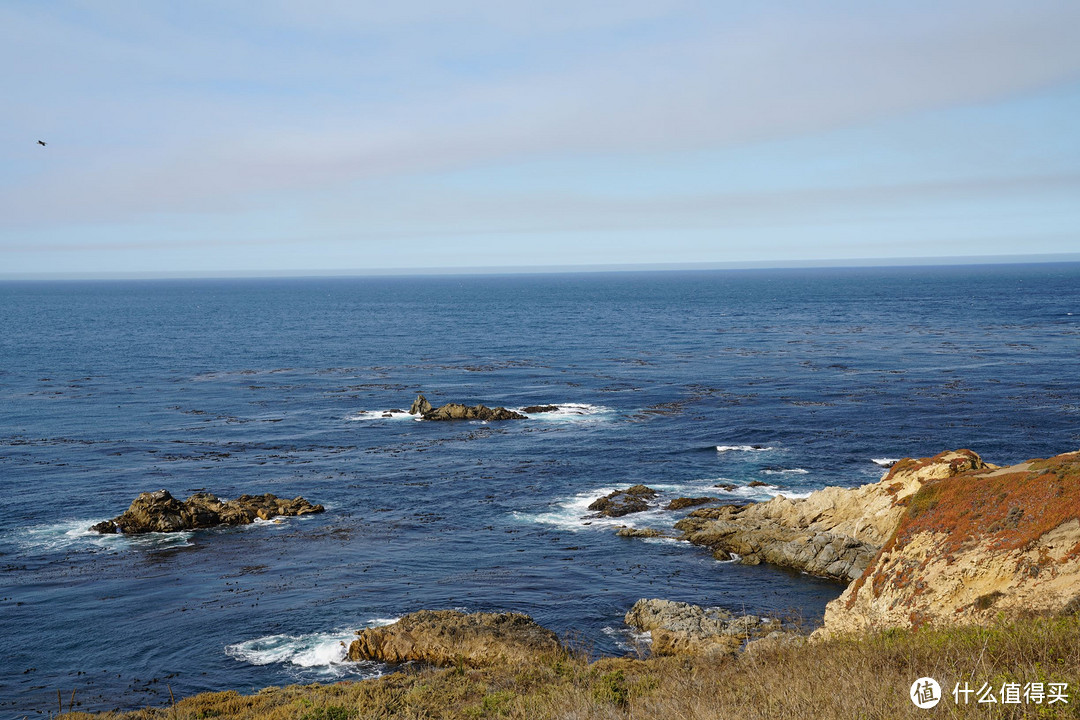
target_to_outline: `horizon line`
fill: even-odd
[[[1025,265],[1080,262],[1080,252],[1074,253],[1023,254],[972,256],[869,258],[838,258],[801,260],[657,263],[608,263],[564,265],[506,266],[462,266],[401,268],[270,270],[184,271],[133,271],[0,273],[0,282],[37,281],[155,280],[316,278],[410,277],[522,275],[731,270],[881,268],[1002,265],[1016,264]]]

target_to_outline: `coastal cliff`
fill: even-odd
[[[950,477],[969,471],[990,468],[977,454],[968,450],[959,450],[920,460],[903,460],[894,465],[881,481],[850,489],[831,487],[812,493],[808,498],[792,499],[780,496],[763,503],[696,510],[674,526],[683,532],[682,539],[711,548],[718,559],[735,559],[744,564],[770,563],[848,582],[860,577],[895,530],[906,509],[906,500],[920,490],[925,483]]]
[[[978,623],[1025,613],[1055,613],[1080,606],[1080,451],[1005,467],[989,464],[971,450],[956,450],[926,458],[901,460],[878,482],[851,489],[828,487],[802,499],[775,498],[763,503],[696,510],[675,525],[685,540],[711,548],[717,557],[752,564],[765,562],[851,583],[841,596],[827,606],[823,626],[814,636],[905,627]]]
[[[841,596],[827,606],[822,633],[857,632],[887,628],[986,622],[1000,615],[1043,614],[1080,609],[1080,451],[1001,468],[979,467],[923,482],[919,489],[896,502],[904,511],[875,560]],[[919,461],[907,461],[905,467],[918,472]]]

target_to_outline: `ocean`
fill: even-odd
[[[82,711],[159,705],[196,692],[370,677],[389,668],[344,661],[344,646],[355,631],[423,608],[524,612],[596,656],[635,651],[621,617],[639,597],[661,597],[758,614],[796,616],[812,627],[841,584],[771,567],[717,562],[706,550],[669,538],[616,538],[616,526],[669,528],[683,513],[655,509],[615,520],[592,517],[587,504],[612,490],[643,482],[667,498],[708,495],[737,503],[876,481],[892,459],[970,447],[990,462],[1008,463],[1080,449],[1080,264],[430,277],[0,283],[0,717],[35,716],[74,694]],[[324,514],[234,528],[134,537],[95,535],[88,526],[121,513],[138,493],[165,488],[182,499],[200,488],[224,497],[268,493],[325,504]],[[554,403],[560,411],[507,422],[419,422],[403,412],[421,391],[436,406],[450,401],[513,408]]]

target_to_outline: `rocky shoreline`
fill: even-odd
[[[892,628],[979,623],[1003,611],[1052,614],[1080,607],[1080,451],[1005,468],[989,464],[971,450],[956,450],[928,458],[900,460],[878,482],[848,489],[829,487],[797,500],[778,496],[766,502],[695,509],[674,525],[683,540],[711,549],[717,559],[787,567],[848,583],[846,592],[827,606],[824,624],[811,638]],[[459,662],[483,663],[530,653],[558,651],[557,639],[524,615],[460,614],[443,610],[406,616],[399,626],[362,630],[349,651],[349,658],[446,664],[455,656]],[[654,598],[640,600],[626,612],[625,625],[648,635],[652,655],[727,655],[772,644],[805,641],[777,620]],[[642,484],[598,498],[588,509],[614,518],[646,509],[658,492]],[[657,537],[663,532],[653,529],[622,528],[618,534],[625,537]],[[692,498],[685,507],[714,498]]]
[[[624,625],[640,633],[653,663],[672,656],[721,668],[730,661],[742,668],[756,656],[793,659],[827,642],[843,651],[845,638],[866,639],[876,631],[978,626],[994,619],[1080,616],[1080,451],[1002,468],[987,463],[971,450],[956,450],[928,458],[899,460],[880,481],[853,488],[825,488],[798,500],[779,496],[763,503],[697,508],[674,524],[684,540],[710,549],[717,558],[749,564],[771,563],[849,583],[843,594],[827,606],[823,625],[808,637],[778,620],[656,598],[642,598],[626,611]],[[426,610],[409,614],[390,625],[359,630],[347,650],[348,660],[454,668],[553,668],[554,676],[582,660],[553,632],[520,613],[465,613],[455,610]],[[300,498],[290,502],[263,495],[242,512],[209,495],[196,495],[183,504],[164,492],[142,494],[127,513],[109,522],[126,532],[149,523],[132,520],[150,507],[170,507],[153,526],[206,522],[198,508],[213,507],[219,520],[240,522],[266,509],[295,514],[322,511]],[[633,486],[598,499],[589,509],[614,517],[643,510],[658,494],[647,486]],[[656,537],[660,530],[624,528],[626,537]],[[612,671],[601,686],[620,693],[621,675]],[[716,498],[688,498],[681,506],[711,503]],[[612,661],[600,659],[583,667],[602,668]]]

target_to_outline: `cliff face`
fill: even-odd
[[[989,468],[975,452],[960,450],[921,460],[905,460],[897,463],[881,481],[850,489],[831,487],[812,493],[808,498],[792,500],[779,496],[767,502],[738,507],[732,506],[695,511],[674,526],[684,533],[683,538],[693,543],[711,547],[717,557],[724,559],[734,555],[744,564],[770,563],[848,582],[861,576],[882,546],[893,534],[906,510],[906,501],[927,483],[969,471]]]
[[[1080,605],[1080,451],[1003,468],[971,468],[957,474],[924,481],[918,490],[898,499],[901,512],[892,533],[873,563],[840,597],[827,606],[822,633],[853,632],[897,626],[917,626],[928,623],[963,623],[984,621],[1000,613],[1054,612]],[[929,461],[905,461],[911,469]],[[899,464],[893,471],[904,472]]]

